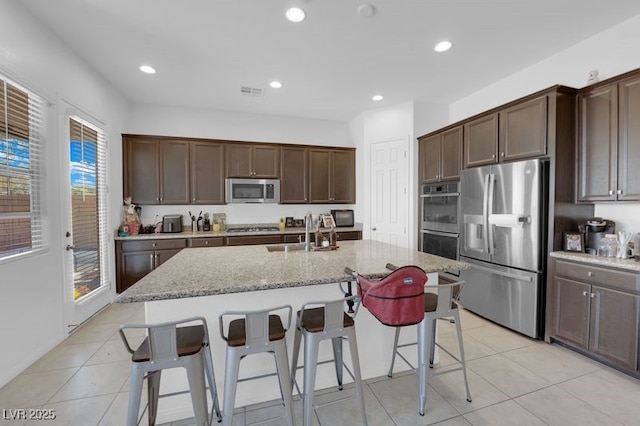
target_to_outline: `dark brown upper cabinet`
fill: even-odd
[[[464,167],[467,168],[497,163],[498,157],[498,114],[495,113],[477,118],[464,124]]]
[[[640,201],[640,170],[637,165],[640,164],[640,71],[637,70],[581,91],[578,97],[579,113],[579,139],[578,201],[590,202],[601,201]]]
[[[133,204],[190,204],[190,190],[189,143],[184,141],[143,137],[130,137],[124,136],[124,198],[131,196]]]
[[[355,150],[351,149],[344,150],[330,149],[319,149],[311,148],[309,151],[309,203],[331,203],[355,204]]]
[[[225,203],[224,170],[224,144],[206,141],[201,142],[192,142],[191,149],[191,204],[199,204],[212,205]]]
[[[226,148],[226,171],[227,177],[246,178],[278,178],[279,166],[279,146],[275,145],[243,144],[241,143],[227,143]]]
[[[302,147],[290,147],[282,146],[280,149],[281,159],[280,163],[281,167],[280,174],[280,204],[303,204],[308,203],[308,179],[309,175],[308,170],[308,165],[309,149]]]
[[[547,150],[547,133],[548,125],[547,121],[548,97],[542,96],[509,107],[499,112],[499,122],[500,126],[499,137],[499,151],[500,161],[514,161],[522,159],[546,156]]]
[[[435,183],[445,181],[452,181],[459,180],[462,156],[463,130],[461,125],[444,131],[434,135],[419,139],[420,172],[424,183]]]
[[[516,102],[496,112],[480,117],[469,122],[464,125],[464,149],[465,155],[464,168],[473,167],[509,161],[513,161],[544,156],[547,154],[548,106],[548,97],[544,95],[539,97],[520,102]]]

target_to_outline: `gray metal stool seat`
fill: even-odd
[[[285,409],[284,416],[288,425],[294,425],[294,420],[291,385],[285,335],[291,323],[292,307],[287,305],[269,309],[254,311],[230,311],[222,313],[219,318],[220,330],[221,337],[227,342],[224,389],[223,411],[222,416],[223,426],[232,426],[236,392],[238,382],[274,375],[272,374],[238,379],[240,360],[248,355],[267,352],[274,354],[281,395]],[[286,327],[284,326],[280,317],[276,311],[288,310],[288,318]],[[228,325],[228,331],[225,335],[224,324],[226,317],[239,317],[230,321]]]
[[[462,370],[466,389],[466,398],[468,402],[472,401],[467,378],[461,326],[457,300],[465,284],[463,281],[440,284],[434,286],[429,286],[425,288],[437,290],[437,294],[426,292],[424,296],[424,305],[425,315],[423,320],[418,325],[418,342],[398,345],[401,327],[396,327],[391,363],[387,376],[392,377],[396,354],[414,370],[416,370],[406,358],[399,352],[400,348],[416,345],[418,346],[418,361],[419,413],[422,417],[425,413],[428,372],[426,365],[427,355],[429,360],[429,367],[433,368],[434,355],[436,346],[456,360],[461,365],[456,368],[451,368],[432,374],[438,375]],[[436,337],[436,319],[450,319],[452,318],[455,323],[459,348],[460,358],[454,355],[435,341]]]
[[[292,360],[291,379],[300,394],[300,390],[295,377],[302,336],[304,336],[304,358],[303,375],[304,379],[303,390],[303,410],[304,426],[311,426],[313,415],[313,402],[317,365],[332,361],[318,362],[319,343],[323,340],[331,339],[338,387],[342,391],[343,375],[343,368],[345,368],[355,382],[355,396],[359,401],[363,424],[367,425],[357,345],[356,339],[354,318],[357,313],[360,302],[359,296],[355,295],[335,300],[310,302],[303,305],[296,317],[296,327]],[[352,362],[353,373],[343,364],[342,345],[343,339],[348,339]],[[350,301],[355,302],[354,309],[347,307]]]
[[[146,377],[148,389],[148,415],[149,425],[155,425],[159,398],[190,392],[197,426],[209,425],[214,415],[221,421],[209,342],[209,336],[206,321],[203,317],[193,317],[184,320],[155,324],[121,324],[119,331],[126,348],[132,355],[132,361],[127,422],[128,426],[137,425],[143,382]],[[185,368],[190,390],[163,395],[159,395],[161,371],[179,367]],[[125,332],[128,329],[146,329],[147,335],[139,347],[135,350],[131,348]],[[210,419],[208,418],[205,373],[208,381],[213,405]],[[180,327],[177,325],[197,322],[200,324]]]

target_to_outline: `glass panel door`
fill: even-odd
[[[99,208],[98,201],[97,132],[70,118],[69,163],[70,177],[72,233],[71,231],[73,258],[73,299],[77,300],[87,295],[101,286],[100,238],[98,214]]]
[[[65,177],[66,206],[65,265],[65,321],[70,332],[109,303],[113,297],[110,285],[108,261],[108,240],[106,198],[106,142],[103,132],[96,126],[73,115],[66,115],[64,131],[67,142],[64,155],[68,172]]]

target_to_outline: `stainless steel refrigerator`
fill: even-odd
[[[547,207],[548,169],[546,160],[529,160],[520,162],[502,164],[463,170],[461,177],[461,237],[460,260],[470,264],[472,268],[461,272],[460,278],[467,282],[460,300],[464,307],[486,318],[526,335],[536,338],[541,337],[543,314],[543,274],[546,262]]]

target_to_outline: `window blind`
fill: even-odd
[[[43,248],[41,189],[40,181],[43,114],[44,103],[43,99],[0,76],[0,260]]]
[[[75,116],[69,118],[70,140],[69,144],[72,230],[75,260],[75,271],[77,296],[81,297],[85,291],[95,289],[96,284],[103,285],[107,284],[108,276],[108,233],[106,197],[107,177],[106,173],[107,155],[105,134],[102,130]],[[82,282],[90,282],[89,288],[82,288]]]

